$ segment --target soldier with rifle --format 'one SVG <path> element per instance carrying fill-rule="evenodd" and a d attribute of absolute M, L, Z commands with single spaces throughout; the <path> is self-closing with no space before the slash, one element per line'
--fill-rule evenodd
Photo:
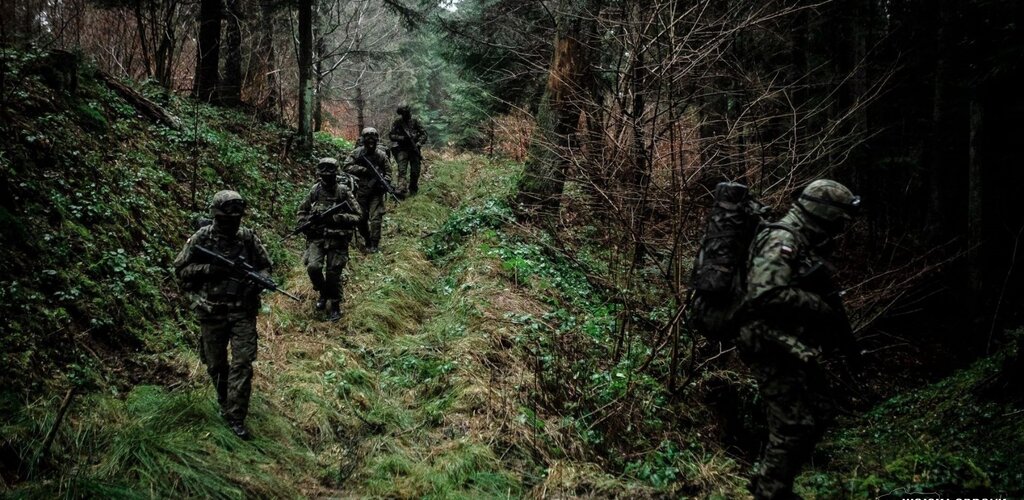
<path fill-rule="evenodd" d="M 418 191 L 418 184 L 421 171 L 422 145 L 427 141 L 427 133 L 419 121 L 412 117 L 411 107 L 407 104 L 401 104 L 396 111 L 399 116 L 393 123 L 388 135 L 391 142 L 391 150 L 398 167 L 398 191 L 400 196 L 415 195 Z M 406 177 L 407 170 L 409 175 L 407 182 Z"/>
<path fill-rule="evenodd" d="M 346 183 L 338 182 L 339 162 L 333 158 L 321 158 L 317 167 L 320 181 L 316 182 L 297 211 L 299 226 L 292 234 L 304 234 L 307 239 L 307 247 L 303 258 L 311 283 L 319 295 L 315 306 L 317 310 L 328 310 L 330 322 L 341 320 L 343 296 L 342 274 L 349 258 L 348 250 L 354 229 L 362 218 L 362 209 Z"/>
<path fill-rule="evenodd" d="M 249 439 L 250 435 L 244 424 L 248 411 L 254 362 L 257 351 L 256 317 L 261 305 L 260 292 L 265 289 L 281 292 L 296 300 L 274 284 L 269 275 L 272 265 L 268 252 L 254 232 L 240 225 L 247 204 L 238 192 L 225 190 L 215 194 L 210 205 L 212 224 L 201 227 L 190 237 L 174 262 L 174 268 L 183 288 L 192 299 L 192 306 L 200 323 L 202 337 L 200 354 L 214 385 L 221 413 L 234 433 L 240 438 Z"/>
<path fill-rule="evenodd" d="M 345 172 L 356 177 L 358 184 L 355 194 L 362 212 L 362 217 L 359 222 L 358 229 L 363 239 L 367 252 L 374 253 L 379 251 L 382 221 L 385 211 L 384 198 L 385 192 L 395 198 L 395 190 L 391 184 L 391 172 L 389 158 L 378 148 L 379 134 L 375 128 L 367 127 L 361 133 L 362 145 L 356 148 L 343 163 Z"/>

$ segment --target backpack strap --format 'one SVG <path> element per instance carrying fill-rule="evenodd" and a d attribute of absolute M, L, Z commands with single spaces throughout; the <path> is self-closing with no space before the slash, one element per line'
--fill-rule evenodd
<path fill-rule="evenodd" d="M 765 229 L 780 229 L 788 232 L 794 236 L 802 246 L 806 246 L 809 243 L 801 232 L 795 228 L 789 225 L 778 222 L 774 222 L 772 223 L 762 223 L 761 227 Z"/>

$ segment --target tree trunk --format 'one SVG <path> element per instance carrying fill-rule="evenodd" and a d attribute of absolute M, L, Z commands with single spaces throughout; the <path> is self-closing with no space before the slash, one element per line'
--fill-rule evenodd
<path fill-rule="evenodd" d="M 267 1 L 261 3 L 260 22 L 260 32 L 258 56 L 262 58 L 263 83 L 266 87 L 265 94 L 260 106 L 265 113 L 269 113 L 274 118 L 281 117 L 276 108 L 280 102 L 279 85 L 276 64 L 276 54 L 274 48 L 275 24 L 272 3 Z"/>
<path fill-rule="evenodd" d="M 178 0 L 170 0 L 164 7 L 161 31 L 155 57 L 156 71 L 156 78 L 165 89 L 173 89 L 173 75 L 174 61 L 176 56 L 177 40 L 175 20 L 178 8 Z"/>
<path fill-rule="evenodd" d="M 139 1 L 134 4 L 134 12 L 136 20 L 138 35 L 145 71 L 147 77 L 153 77 L 154 75 L 152 68 L 149 45 L 143 12 L 143 2 Z"/>
<path fill-rule="evenodd" d="M 985 302 L 988 295 L 984 286 L 986 262 L 984 245 L 985 233 L 983 203 L 983 162 L 981 156 L 980 138 L 982 122 L 982 106 L 973 96 L 970 102 L 970 124 L 968 180 L 967 272 L 967 295 L 970 299 L 969 311 L 971 318 L 979 318 L 985 311 Z"/>
<path fill-rule="evenodd" d="M 523 216 L 545 218 L 557 215 L 565 182 L 566 171 L 570 163 L 571 150 L 578 148 L 578 123 L 593 84 L 590 52 L 586 42 L 594 27 L 593 19 L 597 10 L 596 2 L 586 2 L 581 12 L 572 12 L 580 8 L 570 0 L 561 0 L 559 7 L 560 16 L 547 83 L 537 114 L 537 124 L 531 136 L 528 157 L 518 188 L 517 200 L 526 210 Z"/>
<path fill-rule="evenodd" d="M 315 81 L 314 88 L 315 89 L 314 96 L 315 100 L 313 122 L 314 120 L 314 131 L 321 131 L 323 123 L 323 83 L 324 79 L 323 66 L 323 58 L 326 53 L 326 42 L 323 35 L 324 30 L 318 23 L 317 26 L 315 42 L 315 53 L 314 76 Z"/>
<path fill-rule="evenodd" d="M 356 93 L 355 102 L 357 114 L 357 134 L 361 134 L 361 132 L 365 126 L 365 99 L 362 90 L 362 85 L 356 85 Z"/>
<path fill-rule="evenodd" d="M 234 106 L 241 105 L 242 70 L 241 29 L 241 17 L 240 0 L 226 0 L 226 37 L 225 72 L 221 92 L 221 100 L 223 104 Z"/>
<path fill-rule="evenodd" d="M 221 18 L 221 0 L 201 0 L 199 16 L 199 32 L 197 64 L 195 84 L 195 93 L 197 98 L 207 102 L 216 102 L 218 97 L 219 75 L 218 70 L 220 54 Z"/>
<path fill-rule="evenodd" d="M 299 0 L 298 7 L 299 53 L 298 59 L 299 71 L 298 120 L 298 133 L 299 145 L 305 148 L 311 147 L 313 134 L 312 121 L 314 98 L 314 84 L 312 72 L 313 67 L 312 0 Z"/>

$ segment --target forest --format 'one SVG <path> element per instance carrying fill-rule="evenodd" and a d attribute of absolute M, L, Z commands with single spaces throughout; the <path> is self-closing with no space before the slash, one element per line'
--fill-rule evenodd
<path fill-rule="evenodd" d="M 1024 209 L 1017 205 L 1024 178 L 1016 146 L 1024 132 L 1024 2 L 1003 0 L 0 0 L 0 427 L 0 495 L 12 498 L 1018 498 L 1024 496 Z M 299 301 L 268 290 L 257 300 L 247 440 L 232 428 L 206 355 L 208 318 L 190 307 L 194 293 L 175 258 L 208 217 L 218 221 L 214 194 L 235 190 L 246 201 L 243 219 L 274 264 L 266 276 Z M 377 194 L 382 217 L 380 251 L 346 225 L 341 321 L 327 321 L 308 275 L 311 238 L 288 235 L 309 216 L 299 206 L 326 181 L 322 158 L 337 158 L 343 180 L 354 176 L 347 161 L 376 148 L 391 166 L 379 182 L 404 185 L 403 146 L 393 135 L 405 105 L 423 130 L 419 193 Z M 740 298 L 723 334 L 707 327 L 702 264 L 722 212 L 744 208 L 749 226 L 728 285 Z M 757 295 L 758 280 L 790 279 L 757 273 L 773 247 L 780 262 L 793 255 L 829 270 L 827 293 L 796 271 L 785 292 Z M 842 354 L 812 349 L 806 365 L 751 341 L 781 331 L 799 347 L 849 339 Z M 797 214 L 813 222 L 825 203 L 845 216 L 821 245 L 780 222 Z M 836 180 L 847 199 L 827 198 L 808 194 L 817 179 Z M 722 202 L 723 181 L 749 188 L 742 205 Z M 805 303 L 813 298 L 829 313 L 826 324 Z M 357 177 L 354 198 L 369 213 Z"/>

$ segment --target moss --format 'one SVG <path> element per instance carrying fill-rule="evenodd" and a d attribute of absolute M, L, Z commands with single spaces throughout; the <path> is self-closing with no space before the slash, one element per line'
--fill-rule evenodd
<path fill-rule="evenodd" d="M 899 395 L 881 403 L 860 417 L 845 420 L 826 438 L 820 453 L 829 460 L 802 475 L 800 483 L 806 491 L 820 496 L 851 495 L 857 498 L 867 498 L 890 492 L 914 493 L 933 492 L 1016 497 L 1024 493 L 1024 476 L 1019 467 L 1019 450 L 1024 449 L 1024 417 L 1012 403 L 986 395 L 983 389 L 998 369 L 1002 360 L 1013 353 L 1012 347 L 998 355 L 981 361 L 931 385 Z"/>

